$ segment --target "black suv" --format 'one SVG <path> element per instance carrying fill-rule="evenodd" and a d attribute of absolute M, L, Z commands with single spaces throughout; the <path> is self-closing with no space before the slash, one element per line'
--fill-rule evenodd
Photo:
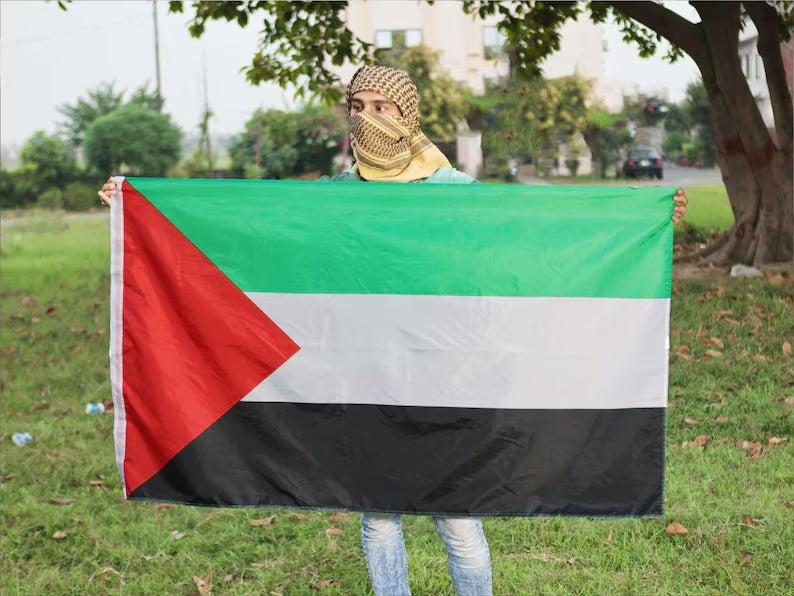
<path fill-rule="evenodd" d="M 663 177 L 663 161 L 661 155 L 655 150 L 651 148 L 636 148 L 629 151 L 626 159 L 623 164 L 622 169 L 623 174 L 626 178 L 647 177 L 655 177 L 661 180 Z"/>

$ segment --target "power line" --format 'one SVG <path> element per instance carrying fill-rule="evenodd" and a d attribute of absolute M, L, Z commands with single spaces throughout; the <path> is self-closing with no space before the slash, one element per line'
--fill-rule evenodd
<path fill-rule="evenodd" d="M 137 17 L 132 19 L 128 18 L 121 19 L 107 23 L 105 22 L 90 26 L 72 30 L 62 33 L 56 35 L 48 36 L 33 37 L 15 40 L 0 40 L 0 44 L 4 46 L 16 46 L 39 42 L 40 43 L 52 41 L 57 41 L 63 39 L 77 36 L 93 30 L 106 29 L 113 26 L 123 24 L 131 24 L 139 22 L 149 17 Z"/>

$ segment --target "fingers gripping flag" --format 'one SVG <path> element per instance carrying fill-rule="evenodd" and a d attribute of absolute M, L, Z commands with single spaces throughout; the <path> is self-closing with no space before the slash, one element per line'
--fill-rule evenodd
<path fill-rule="evenodd" d="M 117 461 L 128 498 L 229 506 L 276 506 L 481 515 L 637 515 L 661 513 L 671 270 L 673 189 L 377 184 L 137 179 L 124 179 L 112 210 L 111 378 L 116 409 L 115 434 Z"/>

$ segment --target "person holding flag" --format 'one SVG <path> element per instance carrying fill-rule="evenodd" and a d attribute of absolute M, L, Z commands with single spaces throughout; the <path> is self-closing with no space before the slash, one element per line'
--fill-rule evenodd
<path fill-rule="evenodd" d="M 336 176 L 320 178 L 327 181 L 467 184 L 478 182 L 473 178 L 453 168 L 445 156 L 422 132 L 419 120 L 419 91 L 406 72 L 383 66 L 363 66 L 356 71 L 347 88 L 346 100 L 354 162 L 351 168 Z M 466 517 L 434 516 L 434 522 L 447 550 L 449 570 L 456 594 L 482 596 L 492 594 L 492 575 L 489 549 L 480 518 Z M 373 589 L 376 594 L 393 596 L 410 594 L 406 552 L 401 524 L 401 513 L 365 512 L 361 514 L 362 544 Z M 676 225 L 685 214 L 687 201 L 684 191 L 679 189 L 674 198 L 673 221 Z M 102 202 L 109 205 L 116 192 L 116 184 L 111 178 L 98 193 Z"/>

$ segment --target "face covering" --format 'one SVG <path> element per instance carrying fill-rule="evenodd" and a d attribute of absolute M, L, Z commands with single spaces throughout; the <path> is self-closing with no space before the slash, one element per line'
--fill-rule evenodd
<path fill-rule="evenodd" d="M 351 144 L 356 161 L 355 168 L 358 174 L 366 180 L 409 182 L 424 179 L 441 167 L 451 167 L 450 163 L 437 147 L 423 134 L 419 126 L 418 93 L 414 84 L 404 72 L 388 67 L 364 66 L 355 73 L 348 86 L 347 103 L 349 113 L 353 94 L 363 90 L 374 91 L 391 100 L 400 110 L 402 117 L 362 112 L 349 117 Z"/>

